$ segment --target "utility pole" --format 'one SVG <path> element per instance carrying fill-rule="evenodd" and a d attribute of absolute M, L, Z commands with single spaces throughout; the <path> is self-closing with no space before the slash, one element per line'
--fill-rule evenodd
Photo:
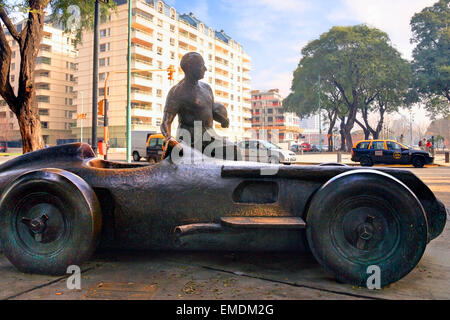
<path fill-rule="evenodd" d="M 99 0 L 95 0 L 94 19 L 94 42 L 93 47 L 94 45 L 93 54 L 93 76 L 92 99 L 92 139 L 91 143 L 94 153 L 97 154 L 97 123 L 98 119 L 97 115 L 98 109 L 97 111 L 98 95 L 98 50 L 99 44 L 98 46 L 99 36 L 99 21 L 100 15 L 99 4 Z"/>
<path fill-rule="evenodd" d="M 318 104 L 319 122 L 319 150 L 321 153 L 322 149 L 322 134 L 321 117 L 321 105 L 320 82 L 320 75 L 319 73 L 318 80 Z"/>
<path fill-rule="evenodd" d="M 126 123 L 126 159 L 127 163 L 131 163 L 131 36 L 132 28 L 131 30 L 132 10 L 132 0 L 128 0 L 128 35 L 127 58 L 127 100 Z"/>
<path fill-rule="evenodd" d="M 412 128 L 413 118 L 412 110 L 410 108 L 410 145 L 413 146 Z"/>
<path fill-rule="evenodd" d="M 84 92 L 81 91 L 80 93 L 81 95 L 81 114 L 85 113 L 84 112 Z M 83 118 L 81 118 L 81 129 L 80 138 L 80 142 L 83 142 Z"/>

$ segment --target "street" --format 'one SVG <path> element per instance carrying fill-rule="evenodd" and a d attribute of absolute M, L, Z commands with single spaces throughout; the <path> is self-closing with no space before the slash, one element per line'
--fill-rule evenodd
<path fill-rule="evenodd" d="M 221 252 L 97 252 L 90 262 L 82 267 L 81 290 L 69 290 L 66 285 L 67 277 L 53 277 L 23 274 L 17 271 L 4 256 L 0 254 L 0 299 L 448 299 L 450 295 L 448 284 L 450 277 L 450 228 L 448 224 L 443 234 L 429 244 L 419 265 L 405 278 L 387 287 L 375 291 L 338 283 L 323 270 L 311 255 L 299 253 L 243 253 Z M 425 182 L 447 207 L 450 207 L 450 167 L 432 167 L 434 168 L 410 169 Z"/>

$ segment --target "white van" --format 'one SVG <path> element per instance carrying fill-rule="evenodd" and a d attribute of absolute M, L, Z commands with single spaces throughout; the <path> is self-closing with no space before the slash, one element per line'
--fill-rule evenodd
<path fill-rule="evenodd" d="M 131 134 L 131 153 L 134 161 L 140 161 L 141 158 L 146 158 L 147 150 L 147 146 L 146 144 L 149 136 L 156 133 L 155 131 L 132 131 Z"/>

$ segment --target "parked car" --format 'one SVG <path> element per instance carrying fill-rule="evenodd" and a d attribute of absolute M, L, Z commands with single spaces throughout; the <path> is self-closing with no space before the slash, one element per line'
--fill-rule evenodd
<path fill-rule="evenodd" d="M 0 142 L 0 152 L 5 152 L 3 153 L 7 152 L 8 148 L 7 147 L 7 143 L 5 142 Z"/>
<path fill-rule="evenodd" d="M 181 142 L 183 153 L 168 149 L 168 157 L 156 165 L 125 164 L 98 159 L 89 145 L 77 143 L 52 147 L 25 154 L 0 165 L 0 244 L 2 252 L 19 271 L 30 273 L 60 275 L 66 274 L 68 265 L 83 265 L 98 246 L 111 249 L 204 250 L 258 250 L 273 251 L 288 250 L 300 252 L 309 248 L 319 263 L 339 281 L 364 287 L 370 274 L 368 267 L 376 264 L 380 269 L 380 284 L 383 286 L 403 278 L 419 263 L 428 242 L 440 235 L 446 224 L 446 208 L 422 181 L 409 171 L 387 168 L 361 170 L 350 166 L 282 166 L 250 162 L 227 161 L 209 158 Z M 261 175 L 262 169 L 272 169 L 272 175 Z"/>
<path fill-rule="evenodd" d="M 280 163 L 285 164 L 290 164 L 296 162 L 296 156 L 294 152 L 284 149 L 274 144 L 264 140 L 245 140 L 238 143 L 238 146 L 241 152 L 242 159 L 246 161 L 252 161 L 269 163 L 276 164 Z"/>
<path fill-rule="evenodd" d="M 432 164 L 434 161 L 434 157 L 432 157 L 428 151 L 411 149 L 404 145 L 393 140 L 363 140 L 355 143 L 352 149 L 352 161 L 359 162 L 363 166 L 371 166 L 376 163 L 393 164 L 411 164 L 417 168 L 421 168 L 426 164 Z"/>
<path fill-rule="evenodd" d="M 304 142 L 300 144 L 302 145 L 301 146 L 303 150 L 303 152 L 310 152 L 311 150 L 311 145 L 309 143 L 305 142 Z"/>
<path fill-rule="evenodd" d="M 153 134 L 155 135 L 150 135 L 147 141 L 147 150 L 146 157 L 149 163 L 153 164 L 161 161 L 162 159 L 163 152 L 164 146 L 164 136 L 161 134 Z"/>
<path fill-rule="evenodd" d="M 147 142 L 151 134 L 156 134 L 156 132 L 154 131 L 131 131 L 131 153 L 134 161 L 140 161 L 142 157 L 143 158 L 146 158 L 147 152 Z"/>

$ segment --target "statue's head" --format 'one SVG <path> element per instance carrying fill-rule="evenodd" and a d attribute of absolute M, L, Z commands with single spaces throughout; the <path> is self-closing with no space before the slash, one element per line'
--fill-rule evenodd
<path fill-rule="evenodd" d="M 181 60 L 180 64 L 182 69 L 186 75 L 187 76 L 193 78 L 196 80 L 204 79 L 203 78 L 206 71 L 207 70 L 205 66 L 204 61 L 201 55 L 195 52 L 188 52 L 190 53 L 185 54 Z"/>

